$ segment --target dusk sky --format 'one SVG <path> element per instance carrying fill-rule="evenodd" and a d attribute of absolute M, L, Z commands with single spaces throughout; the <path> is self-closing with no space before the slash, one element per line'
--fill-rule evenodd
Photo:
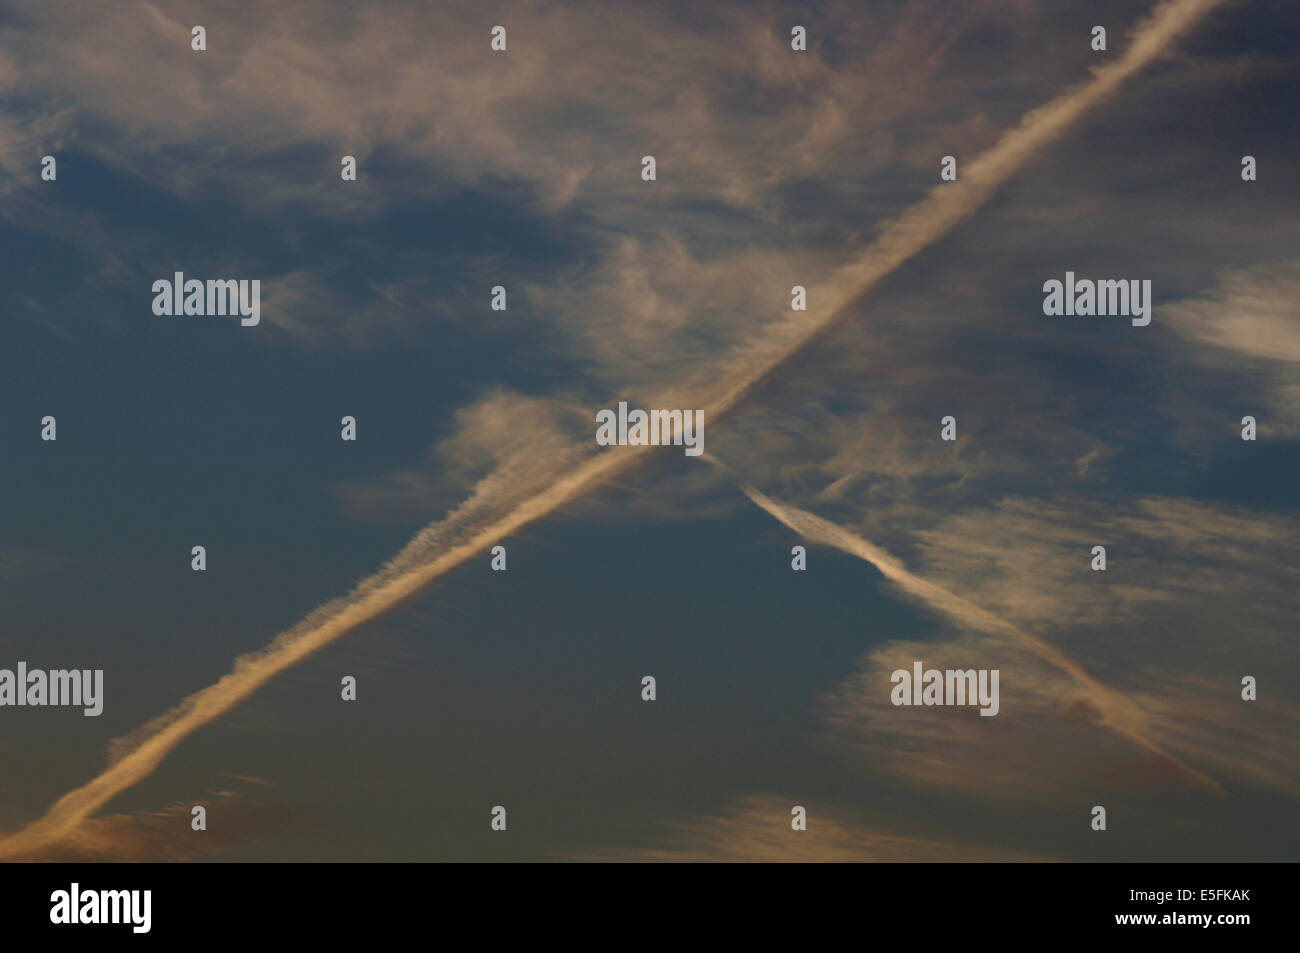
<path fill-rule="evenodd" d="M 0 706 L 0 858 L 111 860 L 1273 860 L 1300 860 L 1300 126 L 1300 7 L 1282 0 L 1039 0 L 647 3 L 38 0 L 0 3 L 0 256 L 5 340 L 0 360 L 0 668 L 103 670 L 103 714 L 68 706 Z M 597 446 L 596 412 L 629 406 L 704 410 L 703 450 Z M 891 672 L 925 668 L 999 670 L 1000 710 L 894 705 Z M 1045 314 L 1045 282 L 1079 278 L 1150 281 L 1150 318 Z M 155 281 L 185 278 L 259 280 L 261 317 L 155 314 Z"/>

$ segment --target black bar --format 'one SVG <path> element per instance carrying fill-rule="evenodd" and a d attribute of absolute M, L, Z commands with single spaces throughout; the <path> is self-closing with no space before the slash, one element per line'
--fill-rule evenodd
<path fill-rule="evenodd" d="M 408 934 L 462 946 L 506 933 L 531 934 L 534 943 L 565 937 L 616 945 L 641 937 L 675 945 L 704 931 L 829 940 L 847 929 L 846 941 L 869 945 L 882 937 L 912 938 L 916 948 L 976 949 L 1000 940 L 1050 940 L 1057 943 L 1087 936 L 1177 945 L 1203 940 L 1223 944 L 1288 934 L 1294 869 L 1285 864 L 1134 864 L 1076 865 L 992 864 L 834 865 L 836 869 L 723 869 L 721 865 L 697 865 L 687 870 L 634 870 L 630 865 L 595 875 L 578 864 L 555 869 L 504 870 L 483 865 L 383 864 L 11 864 L 0 866 L 5 940 L 22 938 L 83 943 L 213 941 L 277 939 L 335 944 L 351 938 L 369 941 Z M 149 891 L 149 930 L 137 933 L 131 924 L 51 923 L 59 890 L 69 894 L 75 882 L 84 905 L 87 891 Z M 1135 916 L 1154 915 L 1152 923 L 1117 922 Z M 1210 916 L 1209 926 L 1177 919 Z"/>

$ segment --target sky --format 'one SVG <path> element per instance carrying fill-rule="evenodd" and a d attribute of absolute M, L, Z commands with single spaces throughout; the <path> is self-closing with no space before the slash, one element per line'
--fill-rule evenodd
<path fill-rule="evenodd" d="M 103 669 L 105 709 L 0 706 L 0 859 L 235 861 L 779 860 L 984 861 L 1295 860 L 1300 858 L 1300 690 L 1294 684 L 1300 599 L 1300 179 L 1296 176 L 1300 11 L 1280 1 L 736 3 L 70 3 L 0 4 L 0 279 L 7 288 L 0 382 L 0 667 Z M 597 447 L 594 414 L 618 404 L 705 409 L 703 457 L 672 447 Z M 892 705 L 890 673 L 913 666 L 1000 671 L 1000 711 Z M 1152 319 L 1044 315 L 1044 282 L 1066 276 L 1151 281 Z M 154 281 L 185 277 L 259 279 L 261 320 L 153 313 Z M 807 288 L 808 311 L 791 310 L 794 285 Z"/>

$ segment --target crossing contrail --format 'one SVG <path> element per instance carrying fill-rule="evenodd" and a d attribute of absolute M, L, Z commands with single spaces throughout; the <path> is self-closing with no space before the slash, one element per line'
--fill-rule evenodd
<path fill-rule="evenodd" d="M 1224 790 L 1212 779 L 1163 749 L 1150 736 L 1147 714 L 1141 707 L 1121 693 L 1103 684 L 1087 672 L 1078 662 L 1054 645 L 1007 620 L 948 590 L 907 570 L 899 560 L 855 533 L 800 508 L 778 503 L 752 487 L 742 484 L 741 489 L 750 500 L 790 529 L 811 541 L 831 546 L 871 563 L 891 582 L 913 598 L 945 613 L 964 627 L 1007 639 L 1018 644 L 1069 676 L 1098 711 L 1103 724 L 1120 735 L 1175 767 L 1203 787 L 1222 795 Z"/>
<path fill-rule="evenodd" d="M 216 683 L 189 696 L 169 712 L 130 735 L 109 767 L 88 783 L 62 796 L 42 817 L 0 841 L 0 856 L 30 855 L 74 833 L 80 823 L 121 792 L 149 776 L 168 753 L 193 732 L 231 710 L 272 678 L 343 636 L 383 614 L 484 549 L 598 487 L 646 458 L 650 447 L 588 448 L 570 447 L 530 466 L 515 467 L 485 479 L 466 503 L 443 520 L 431 524 L 383 569 L 359 583 L 349 594 L 324 605 L 259 652 L 237 658 L 232 671 Z M 863 251 L 833 273 L 829 282 L 818 286 L 807 311 L 795 313 L 727 356 L 706 382 L 689 382 L 668 392 L 660 406 L 700 407 L 712 422 L 731 410 L 759 383 L 834 322 L 850 304 L 909 259 L 947 234 L 980 206 L 1035 153 L 1052 142 L 1199 21 L 1219 0 L 1166 0 L 1135 29 L 1126 50 L 1093 70 L 1092 76 L 1027 114 L 989 149 L 963 165 L 958 181 L 937 186 L 924 198 L 886 225 Z"/>

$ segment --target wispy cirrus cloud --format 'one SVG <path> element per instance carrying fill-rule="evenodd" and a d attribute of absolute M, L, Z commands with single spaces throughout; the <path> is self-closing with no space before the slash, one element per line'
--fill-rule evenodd
<path fill-rule="evenodd" d="M 993 845 L 950 841 L 919 835 L 900 834 L 895 829 L 871 826 L 828 805 L 790 801 L 770 794 L 748 796 L 725 811 L 673 825 L 657 846 L 586 851 L 577 855 L 577 859 L 652 862 L 982 862 L 1044 861 L 1053 858 Z M 807 809 L 807 830 L 795 831 L 791 828 L 791 808 L 795 802 Z"/>
<path fill-rule="evenodd" d="M 1009 500 L 995 510 L 958 515 L 921 534 L 925 580 L 912 574 L 886 552 L 840 526 L 747 489 L 750 498 L 807 540 L 840 549 L 870 562 L 911 597 L 946 615 L 953 629 L 933 643 L 891 642 L 865 655 L 859 671 L 828 695 L 825 715 L 840 737 L 917 781 L 1018 798 L 1035 789 L 1042 798 L 1085 787 L 1089 778 L 1129 776 L 1139 783 L 1190 781 L 1218 791 L 1259 789 L 1300 796 L 1300 751 L 1288 741 L 1300 726 L 1300 707 L 1289 687 L 1272 684 L 1265 704 L 1241 699 L 1242 682 L 1294 657 L 1287 620 L 1296 615 L 1294 569 L 1286 555 L 1295 531 L 1288 523 L 1238 510 L 1180 500 L 1142 499 L 1127 513 L 1080 501 L 1068 506 Z M 949 709 L 900 711 L 889 704 L 890 673 L 920 659 L 942 668 L 1001 668 L 1003 700 L 997 724 Z M 1135 755 L 1098 736 L 1107 727 L 1164 763 L 1158 771 L 1134 771 Z M 1105 575 L 1089 569 L 1091 542 L 1107 540 L 1110 563 Z"/>

